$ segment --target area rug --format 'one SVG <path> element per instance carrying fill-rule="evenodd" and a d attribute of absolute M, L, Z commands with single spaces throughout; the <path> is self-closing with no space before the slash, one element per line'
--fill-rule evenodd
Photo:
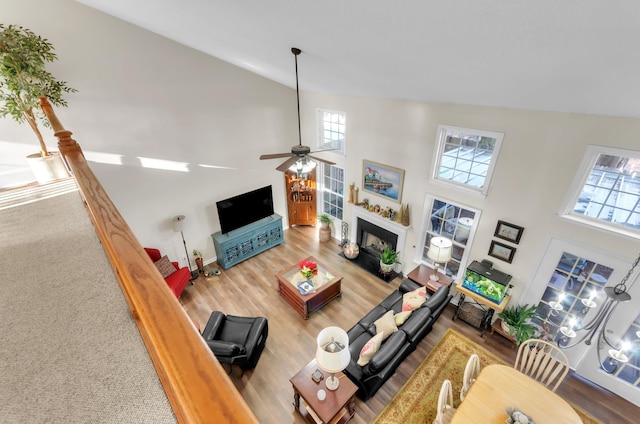
<path fill-rule="evenodd" d="M 494 363 L 506 363 L 487 350 L 451 329 L 448 329 L 442 338 L 396 395 L 375 420 L 373 424 L 431 424 L 436 416 L 436 407 L 440 388 L 445 377 L 451 381 L 453 387 L 454 407 L 460 404 L 459 395 L 462 384 L 464 368 L 470 355 L 474 353 L 479 356 L 481 368 Z M 600 424 L 600 422 L 574 406 L 584 423 L 591 424 Z"/>

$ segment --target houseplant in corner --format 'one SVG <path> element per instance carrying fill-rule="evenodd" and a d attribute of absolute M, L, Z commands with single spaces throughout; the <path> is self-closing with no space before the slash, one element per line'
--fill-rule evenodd
<path fill-rule="evenodd" d="M 78 91 L 67 86 L 66 82 L 57 80 L 52 74 L 45 69 L 47 63 L 57 60 L 53 45 L 47 40 L 20 26 L 0 24 L 0 116 L 4 117 L 9 116 L 20 124 L 27 123 L 35 133 L 40 145 L 40 152 L 26 157 L 38 181 L 42 183 L 69 176 L 60 154 L 49 152 L 37 122 L 46 127 L 51 127 L 39 106 L 39 96 L 46 96 L 54 106 L 68 106 L 62 95 Z"/>
<path fill-rule="evenodd" d="M 536 336 L 538 330 L 530 321 L 534 314 L 536 309 L 536 305 L 530 306 L 526 304 L 524 305 L 518 305 L 506 308 L 502 312 L 498 314 L 498 317 L 502 319 L 502 327 L 504 331 L 508 332 L 511 336 L 515 337 L 515 341 L 518 346 L 523 342 Z"/>
<path fill-rule="evenodd" d="M 399 253 L 401 253 L 387 247 L 382 251 L 380 258 L 380 267 L 383 273 L 387 274 L 393 271 L 395 264 L 399 264 L 401 263 L 398 259 Z"/>
<path fill-rule="evenodd" d="M 203 256 L 201 251 L 194 249 L 193 252 L 192 251 L 199 272 L 202 273 L 204 272 L 203 261 Z"/>
<path fill-rule="evenodd" d="M 318 215 L 318 221 L 320 222 L 319 237 L 320 241 L 323 242 L 329 241 L 331 238 L 331 230 L 330 225 L 333 220 L 331 216 L 325 213 L 321 213 L 323 214 Z"/>

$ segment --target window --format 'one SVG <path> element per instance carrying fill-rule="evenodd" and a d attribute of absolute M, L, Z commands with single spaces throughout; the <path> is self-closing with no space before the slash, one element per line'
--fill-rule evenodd
<path fill-rule="evenodd" d="M 614 269 L 585 258 L 564 251 L 549 280 L 541 300 L 537 307 L 534 322 L 545 329 L 548 337 L 554 339 L 559 336 L 558 331 L 560 327 L 569 326 L 572 319 L 575 328 L 582 328 L 585 315 L 589 312 L 589 308 L 583 303 L 582 299 L 590 299 L 600 304 L 604 301 L 605 296 L 603 290 Z M 551 306 L 557 305 L 556 310 Z"/>
<path fill-rule="evenodd" d="M 468 249 L 471 245 L 480 216 L 479 211 L 441 199 L 426 197 L 424 209 L 426 212 L 423 218 L 422 231 L 422 244 L 418 250 L 420 255 L 419 260 L 425 263 L 434 264 L 427 256 L 431 238 L 438 236 L 445 237 L 451 240 L 453 245 L 452 252 L 452 259 L 446 264 L 439 264 L 443 273 L 454 278 L 458 275 L 460 269 L 465 269 L 468 258 Z"/>
<path fill-rule="evenodd" d="M 605 228 L 621 233 L 640 236 L 640 152 L 599 146 L 589 146 L 571 190 L 570 200 L 566 202 L 564 216 L 596 227 Z"/>
<path fill-rule="evenodd" d="M 479 130 L 442 125 L 438 125 L 436 152 L 434 156 L 433 178 L 437 181 L 441 181 L 470 189 L 486 194 L 504 134 Z"/>
<path fill-rule="evenodd" d="M 326 213 L 339 220 L 343 219 L 344 185 L 344 169 L 334 166 L 323 164 L 323 182 L 322 205 L 321 209 L 322 213 Z"/>
<path fill-rule="evenodd" d="M 344 155 L 345 153 L 346 113 L 320 109 L 319 109 L 317 111 L 317 117 L 319 133 L 318 142 L 318 147 L 322 149 L 332 149 Z"/>

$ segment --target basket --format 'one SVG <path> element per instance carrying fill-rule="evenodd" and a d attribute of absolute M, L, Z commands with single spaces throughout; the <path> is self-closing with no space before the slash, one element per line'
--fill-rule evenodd
<path fill-rule="evenodd" d="M 465 302 L 460 306 L 458 316 L 460 319 L 477 328 L 480 328 L 483 319 L 485 315 L 485 311 L 469 302 Z"/>

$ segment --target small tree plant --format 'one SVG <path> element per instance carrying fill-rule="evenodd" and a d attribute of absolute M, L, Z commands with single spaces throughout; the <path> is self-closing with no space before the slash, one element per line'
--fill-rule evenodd
<path fill-rule="evenodd" d="M 78 91 L 68 86 L 66 82 L 57 80 L 52 74 L 45 69 L 47 63 L 57 60 L 53 45 L 47 40 L 20 26 L 0 24 L 0 116 L 4 117 L 9 116 L 19 123 L 28 123 L 38 138 L 40 145 L 40 150 L 43 157 L 49 154 L 38 125 L 39 120 L 46 128 L 51 126 L 39 107 L 39 96 L 46 96 L 53 105 L 66 107 L 67 103 L 63 98 L 63 93 L 70 93 Z"/>

